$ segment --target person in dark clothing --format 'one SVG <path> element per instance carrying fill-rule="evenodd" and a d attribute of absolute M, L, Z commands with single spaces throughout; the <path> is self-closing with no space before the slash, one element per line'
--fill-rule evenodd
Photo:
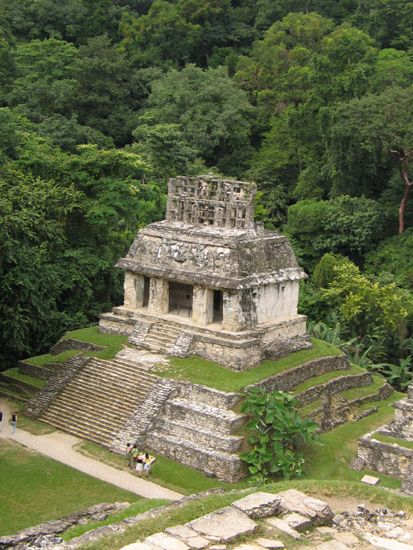
<path fill-rule="evenodd" d="M 14 434 L 16 432 L 17 422 L 17 411 L 13 413 L 11 419 L 12 433 Z"/>

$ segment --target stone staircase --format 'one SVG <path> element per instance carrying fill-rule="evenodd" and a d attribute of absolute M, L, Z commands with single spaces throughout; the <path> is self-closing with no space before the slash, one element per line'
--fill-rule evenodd
<path fill-rule="evenodd" d="M 239 398 L 239 394 L 223 392 L 194 384 L 184 384 L 178 396 L 167 401 L 162 419 L 151 433 L 147 440 L 151 449 L 177 461 L 215 476 L 225 481 L 232 482 L 238 481 L 244 474 L 244 465 L 237 454 L 241 448 L 244 438 L 234 433 L 245 423 L 245 416 L 232 411 L 231 408 Z"/>
<path fill-rule="evenodd" d="M 151 374 L 143 367 L 135 363 L 117 359 L 107 361 L 95 358 L 91 358 L 42 414 L 40 420 L 79 437 L 91 440 L 109 448 L 112 441 L 122 427 L 138 406 L 146 397 L 158 378 Z"/>
<path fill-rule="evenodd" d="M 156 322 L 150 326 L 148 332 L 141 345 L 153 351 L 163 353 L 167 353 L 171 348 L 181 333 L 181 330 L 176 326 L 162 322 Z"/>

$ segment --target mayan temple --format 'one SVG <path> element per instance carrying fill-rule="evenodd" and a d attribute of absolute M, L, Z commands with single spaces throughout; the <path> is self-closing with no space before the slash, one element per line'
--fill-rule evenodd
<path fill-rule="evenodd" d="M 114 308 L 112 313 L 101 315 L 100 330 L 129 335 L 131 344 L 177 356 L 199 355 L 235 370 L 240 370 L 259 364 L 265 356 L 278 357 L 308 344 L 306 340 L 306 318 L 297 313 L 299 281 L 306 276 L 297 262 L 287 238 L 277 233 L 264 230 L 261 224 L 254 222 L 254 201 L 256 189 L 255 184 L 204 176 L 172 178 L 169 182 L 166 220 L 154 223 L 139 231 L 126 257 L 119 260 L 117 266 L 125 271 L 124 306 Z"/>

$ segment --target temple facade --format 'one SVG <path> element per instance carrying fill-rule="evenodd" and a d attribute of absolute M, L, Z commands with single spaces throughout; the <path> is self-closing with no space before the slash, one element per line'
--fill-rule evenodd
<path fill-rule="evenodd" d="M 309 345 L 306 336 L 306 318 L 297 313 L 299 281 L 306 276 L 298 264 L 287 238 L 275 232 L 264 230 L 261 224 L 254 222 L 254 201 L 256 186 L 251 183 L 220 179 L 209 176 L 172 178 L 169 182 L 166 220 L 153 223 L 139 231 L 126 257 L 119 260 L 117 266 L 125 271 L 124 304 L 101 316 L 100 330 L 126 334 L 133 345 L 178 356 L 196 355 L 213 360 L 232 369 L 239 370 L 259 364 L 264 357 L 277 357 Z"/>

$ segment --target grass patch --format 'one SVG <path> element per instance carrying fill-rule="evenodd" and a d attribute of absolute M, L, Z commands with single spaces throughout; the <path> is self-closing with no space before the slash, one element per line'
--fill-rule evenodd
<path fill-rule="evenodd" d="M 357 453 L 357 443 L 359 437 L 392 420 L 394 416 L 394 410 L 391 404 L 405 396 L 395 391 L 391 396 L 384 400 L 376 403 L 377 412 L 355 422 L 351 422 L 338 427 L 320 436 L 320 444 L 316 444 L 306 451 L 305 478 L 320 480 L 331 479 L 353 481 L 357 481 L 368 472 L 371 476 L 372 472 L 365 470 L 359 472 L 351 469 L 350 464 Z M 374 476 L 379 477 L 383 486 L 391 488 L 397 488 L 401 485 L 399 480 L 373 472 Z"/>
<path fill-rule="evenodd" d="M 234 372 L 213 362 L 194 356 L 187 358 L 172 357 L 169 365 L 157 367 L 154 372 L 160 376 L 181 380 L 188 380 L 192 382 L 225 391 L 239 391 L 249 385 L 299 365 L 310 360 L 325 356 L 335 356 L 343 354 L 338 348 L 324 341 L 313 339 L 313 349 L 298 351 L 278 360 L 265 360 L 260 365 L 242 372 Z"/>
<path fill-rule="evenodd" d="M 24 360 L 26 362 L 33 365 L 38 366 L 43 366 L 47 365 L 51 363 L 62 363 L 67 360 L 71 358 L 75 355 L 79 353 L 79 350 L 67 350 L 57 355 L 45 354 L 29 358 Z"/>
<path fill-rule="evenodd" d="M 54 432 L 56 428 L 44 423 L 29 417 L 24 414 L 25 403 L 13 400 L 7 400 L 8 405 L 11 411 L 17 411 L 18 415 L 18 428 L 27 431 L 32 434 L 37 435 L 42 435 Z"/>
<path fill-rule="evenodd" d="M 185 495 L 189 495 L 217 487 L 229 489 L 240 488 L 248 486 L 248 480 L 233 484 L 222 482 L 214 478 L 207 477 L 201 472 L 160 455 L 155 455 L 157 460 L 152 469 L 149 480 L 157 484 Z M 77 451 L 116 468 L 130 472 L 127 463 L 126 457 L 114 453 L 92 442 L 86 441 L 79 444 L 76 448 Z"/>
<path fill-rule="evenodd" d="M 126 501 L 133 502 L 139 500 L 138 496 L 75 470 L 44 456 L 31 451 L 15 442 L 0 439 L 0 470 L 1 488 L 0 511 L 1 522 L 0 529 L 0 535 L 10 534 L 27 527 L 68 514 L 86 507 L 103 502 Z"/>
<path fill-rule="evenodd" d="M 396 444 L 407 449 L 413 449 L 413 441 L 409 441 L 404 439 L 395 438 L 391 436 L 385 435 L 378 433 L 374 433 L 376 434 L 373 434 L 372 438 L 384 443 L 395 444 Z"/>
<path fill-rule="evenodd" d="M 166 511 L 159 517 L 145 520 L 132 526 L 124 533 L 103 538 L 95 542 L 82 545 L 82 550 L 116 550 L 128 544 L 141 540 L 152 534 L 163 530 L 174 525 L 185 523 L 203 515 L 228 505 L 246 494 L 236 491 L 220 495 L 212 495 L 201 500 L 189 502 L 182 508 Z M 381 489 L 351 482 L 335 480 L 331 481 L 319 480 L 300 480 L 298 481 L 288 481 L 275 483 L 260 487 L 259 490 L 276 493 L 293 488 L 321 498 L 331 496 L 346 498 L 351 495 L 365 502 L 372 502 L 379 506 L 385 506 L 396 510 L 402 509 L 413 513 L 413 498 L 400 496 Z M 251 492 L 256 491 L 258 488 L 251 488 Z"/>
<path fill-rule="evenodd" d="M 62 536 L 65 541 L 69 541 L 74 538 L 79 536 L 89 531 L 105 525 L 110 525 L 115 524 L 126 518 L 140 514 L 168 503 L 168 500 L 158 499 L 142 499 L 132 504 L 127 508 L 117 513 L 110 516 L 106 519 L 101 521 L 95 521 L 84 524 L 74 526 L 68 529 Z"/>
<path fill-rule="evenodd" d="M 94 326 L 68 332 L 64 335 L 62 339 L 73 339 L 102 346 L 106 349 L 99 351 L 87 351 L 76 349 L 67 350 L 55 355 L 49 354 L 45 354 L 25 359 L 27 363 L 38 366 L 46 366 L 52 363 L 62 363 L 67 360 L 78 354 L 83 354 L 100 358 L 105 360 L 112 359 L 123 347 L 127 342 L 127 336 L 119 335 L 115 334 L 99 333 L 97 324 Z"/>
<path fill-rule="evenodd" d="M 41 388 L 45 386 L 47 382 L 43 380 L 27 375 L 20 373 L 17 367 L 15 367 L 2 372 L 2 375 L 8 377 L 9 379 L 18 381 L 31 386 L 35 388 Z"/>
<path fill-rule="evenodd" d="M 343 397 L 348 400 L 357 399 L 355 398 L 364 397 L 373 394 L 379 391 L 380 388 L 384 386 L 386 380 L 382 376 L 375 374 L 373 376 L 373 381 L 371 385 L 354 388 L 350 389 L 339 393 L 338 395 Z"/>
<path fill-rule="evenodd" d="M 94 356 L 103 359 L 111 359 L 120 351 L 127 342 L 127 336 L 115 334 L 103 333 L 98 332 L 98 325 L 93 326 L 68 332 L 63 337 L 63 339 L 70 339 L 70 338 L 84 342 L 92 343 L 106 348 L 104 350 L 96 352 L 86 352 L 87 355 Z"/>
<path fill-rule="evenodd" d="M 295 388 L 292 394 L 297 395 L 315 386 L 322 385 L 332 380 L 340 377 L 365 373 L 366 372 L 363 368 L 353 365 L 350 369 L 344 370 L 331 371 L 319 376 L 311 378 L 307 380 Z"/>

